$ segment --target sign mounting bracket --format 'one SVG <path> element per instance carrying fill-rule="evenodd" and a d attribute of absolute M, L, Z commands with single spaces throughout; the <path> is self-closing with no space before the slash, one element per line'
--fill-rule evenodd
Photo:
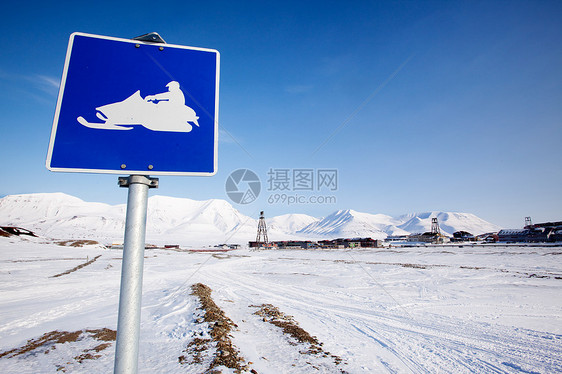
<path fill-rule="evenodd" d="M 166 43 L 162 37 L 157 33 L 155 32 L 151 32 L 131 39 L 141 41 L 147 42 L 154 43 Z"/>

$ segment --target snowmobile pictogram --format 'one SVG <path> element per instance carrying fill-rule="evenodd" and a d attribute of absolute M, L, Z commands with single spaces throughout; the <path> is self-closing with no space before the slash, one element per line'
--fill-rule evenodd
<path fill-rule="evenodd" d="M 139 125 L 153 131 L 174 132 L 192 132 L 193 124 L 199 127 L 198 117 L 193 109 L 185 105 L 185 98 L 178 82 L 172 81 L 167 84 L 168 91 L 154 95 L 148 95 L 143 100 L 139 90 L 121 102 L 112 103 L 97 108 L 96 117 L 105 122 L 99 123 L 88 122 L 82 115 L 76 120 L 82 125 L 89 128 L 108 130 L 130 130 Z"/>

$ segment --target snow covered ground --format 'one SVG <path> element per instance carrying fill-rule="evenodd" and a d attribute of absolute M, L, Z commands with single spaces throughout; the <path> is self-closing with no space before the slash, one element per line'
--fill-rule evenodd
<path fill-rule="evenodd" d="M 206 335 L 198 300 L 191 292 L 191 286 L 198 281 L 211 287 L 213 300 L 237 326 L 231 339 L 252 371 L 264 373 L 562 373 L 562 247 L 465 246 L 316 251 L 293 250 L 279 251 L 250 251 L 245 249 L 222 253 L 192 253 L 158 249 L 146 251 L 139 367 L 140 373 L 202 373 L 202 364 L 180 364 L 179 360 L 194 337 Z M 122 251 L 93 245 L 77 248 L 57 245 L 40 238 L 0 237 L 0 353 L 24 346 L 30 340 L 52 331 L 116 329 Z M 100 351 L 97 358 L 79 359 L 86 352 L 91 352 L 100 342 L 90 337 L 38 348 L 17 356 L 0 357 L 0 373 L 52 373 L 57 372 L 108 373 L 113 371 L 114 346 Z M 271 304 L 294 319 L 302 328 L 318 339 L 327 355 L 311 354 L 275 326 L 254 314 L 262 304 Z M 65 273 L 87 262 L 91 263 L 74 271 Z M 337 365 L 331 355 L 342 358 Z"/>

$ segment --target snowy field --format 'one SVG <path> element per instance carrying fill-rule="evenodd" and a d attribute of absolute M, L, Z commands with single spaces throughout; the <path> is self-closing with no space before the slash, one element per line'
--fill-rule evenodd
<path fill-rule="evenodd" d="M 232 341 L 248 365 L 248 373 L 562 373 L 562 247 L 483 246 L 432 247 L 355 250 L 306 251 L 302 250 L 268 251 L 239 250 L 217 254 L 146 250 L 139 366 L 140 373 L 204 373 L 204 362 L 181 363 L 178 357 L 189 355 L 186 350 L 191 341 L 208 333 L 191 286 L 198 281 L 212 288 L 212 299 L 238 327 L 232 332 Z M 92 334 L 100 329 L 116 329 L 122 251 L 95 246 L 79 248 L 65 247 L 39 239 L 0 238 L 0 352 L 8 352 L 53 331 L 82 332 L 81 338 L 43 344 L 20 354 L 4 354 L 0 359 L 0 373 L 109 373 L 113 371 L 114 344 L 106 349 Z M 318 340 L 327 354 L 316 354 L 255 313 L 262 304 L 272 304 Z"/>

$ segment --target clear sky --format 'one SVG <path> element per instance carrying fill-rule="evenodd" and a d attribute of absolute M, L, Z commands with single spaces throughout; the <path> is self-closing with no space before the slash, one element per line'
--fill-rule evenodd
<path fill-rule="evenodd" d="M 392 215 L 435 210 L 469 212 L 506 228 L 521 227 L 527 215 L 536 222 L 562 220 L 562 7 L 561 1 L 254 1 L 165 1 L 27 2 L 7 0 L 2 5 L 0 64 L 0 155 L 3 161 L 0 195 L 41 192 L 65 192 L 86 200 L 117 204 L 126 202 L 126 190 L 117 188 L 117 175 L 48 172 L 44 165 L 69 35 L 76 31 L 125 38 L 130 38 L 152 31 L 159 32 L 168 43 L 218 49 L 221 54 L 219 171 L 215 177 L 160 177 L 160 188 L 152 194 L 199 199 L 226 198 L 225 183 L 231 172 L 242 167 L 253 170 L 262 180 L 262 192 L 255 203 L 234 206 L 249 216 L 263 209 L 268 216 L 300 212 L 322 217 L 339 208 Z M 275 191 L 267 191 L 269 169 L 338 169 L 338 191 L 317 191 L 316 195 L 334 195 L 338 202 L 327 204 L 269 204 L 267 200 Z"/>

